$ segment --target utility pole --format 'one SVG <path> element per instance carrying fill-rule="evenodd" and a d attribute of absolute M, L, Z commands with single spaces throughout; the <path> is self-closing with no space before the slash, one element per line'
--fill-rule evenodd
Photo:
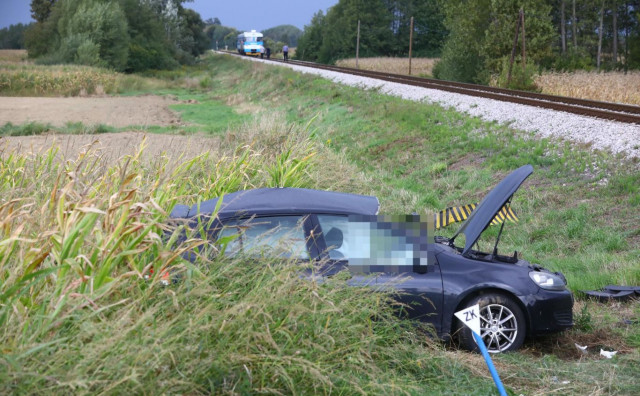
<path fill-rule="evenodd" d="M 605 4 L 605 0 L 603 0 L 600 12 L 600 17 L 599 32 L 598 36 L 599 36 L 598 42 L 597 57 L 597 71 L 600 71 L 601 62 L 602 46 L 603 30 L 604 8 Z"/>
<path fill-rule="evenodd" d="M 525 18 L 524 11 L 521 7 L 520 11 L 520 15 L 522 27 L 522 54 L 523 72 L 523 76 L 526 75 L 526 52 L 525 31 Z"/>
<path fill-rule="evenodd" d="M 516 50 L 518 39 L 520 28 L 520 24 L 522 20 L 521 15 L 519 14 L 516 27 L 515 34 L 510 61 L 509 69 L 507 79 L 507 84 L 508 86 L 511 80 L 512 69 L 514 61 Z"/>
<path fill-rule="evenodd" d="M 411 69 L 412 63 L 412 41 L 413 31 L 414 21 L 414 17 L 412 16 L 410 20 L 410 33 L 409 52 L 409 75 L 411 75 L 412 67 Z"/>
<path fill-rule="evenodd" d="M 359 50 L 360 32 L 360 20 L 358 20 L 357 35 L 356 55 L 356 67 L 358 70 L 359 66 Z"/>
<path fill-rule="evenodd" d="M 566 31 L 565 9 L 565 0 L 560 0 L 561 2 L 561 37 L 562 51 L 562 55 L 565 56 L 567 48 L 566 43 L 566 36 L 567 38 Z"/>

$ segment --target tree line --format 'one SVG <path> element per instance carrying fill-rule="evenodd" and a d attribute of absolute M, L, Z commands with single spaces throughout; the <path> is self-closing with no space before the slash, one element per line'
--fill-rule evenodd
<path fill-rule="evenodd" d="M 320 10 L 305 28 L 298 45 L 297 58 L 326 63 L 355 56 L 358 20 L 361 26 L 359 56 L 404 56 L 408 54 L 410 17 L 414 16 L 413 46 L 414 56 L 433 56 L 441 58 L 434 70 L 434 75 L 439 78 L 469 82 L 486 83 L 493 76 L 503 76 L 508 71 L 520 9 L 524 12 L 526 59 L 527 65 L 515 67 L 513 71 L 524 69 L 524 73 L 541 69 L 570 70 L 580 69 L 623 70 L 640 68 L 640 0 L 399 0 L 341 0 L 324 14 Z M 520 31 L 515 62 L 521 63 L 522 35 Z"/>
<path fill-rule="evenodd" d="M 360 56 L 407 56 L 409 51 L 409 41 L 410 19 L 414 16 L 414 40 L 412 48 L 414 54 L 418 56 L 438 56 L 448 32 L 443 23 L 442 5 L 436 1 L 414 0 L 340 0 L 337 4 L 330 8 L 325 15 L 321 10 L 314 15 L 309 25 L 305 26 L 303 34 L 299 40 L 296 55 L 300 59 L 325 63 L 331 63 L 338 59 L 354 57 L 356 48 L 357 25 L 360 20 L 361 30 L 359 52 Z"/>
<path fill-rule="evenodd" d="M 205 25 L 198 13 L 181 5 L 188 0 L 31 0 L 31 14 L 35 22 L 25 31 L 25 44 L 30 58 L 35 58 L 42 63 L 72 63 L 108 67 L 120 71 L 134 72 L 150 69 L 170 69 L 182 64 L 190 64 L 209 47 L 210 43 L 204 32 Z"/>
<path fill-rule="evenodd" d="M 0 49 L 24 49 L 24 33 L 29 26 L 21 23 L 13 24 L 7 27 L 0 29 Z"/>
<path fill-rule="evenodd" d="M 461 81 L 485 83 L 493 76 L 497 75 L 503 79 L 509 67 L 519 10 L 523 9 L 525 22 L 526 69 L 528 73 L 543 69 L 564 70 L 624 70 L 640 68 L 640 0 L 544 0 L 479 0 L 472 2 L 461 0 L 450 0 L 443 4 L 445 23 L 450 33 L 443 46 L 442 57 L 434 71 L 436 77 Z M 521 54 L 522 44 L 519 40 L 516 53 Z M 523 62 L 522 55 L 516 55 L 516 62 Z M 519 65 L 514 71 L 522 70 Z"/>

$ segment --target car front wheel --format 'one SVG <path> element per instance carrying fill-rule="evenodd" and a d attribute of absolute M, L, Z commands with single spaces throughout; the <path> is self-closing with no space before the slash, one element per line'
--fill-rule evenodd
<path fill-rule="evenodd" d="M 522 345 L 526 335 L 526 325 L 523 312 L 519 306 L 511 299 L 501 294 L 492 293 L 477 296 L 468 303 L 465 308 L 479 304 L 480 312 L 480 334 L 487 348 L 490 353 L 498 353 L 516 350 Z M 478 351 L 478 347 L 469 328 L 459 323 L 462 327 L 459 331 L 461 345 L 466 349 L 473 351 Z"/>

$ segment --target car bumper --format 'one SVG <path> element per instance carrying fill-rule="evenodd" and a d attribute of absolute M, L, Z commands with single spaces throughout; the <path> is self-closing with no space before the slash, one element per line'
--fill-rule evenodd
<path fill-rule="evenodd" d="M 573 327 L 573 316 L 572 312 L 573 304 L 573 296 L 571 292 L 567 290 L 563 291 L 551 291 L 540 289 L 538 293 L 525 302 L 529 316 L 530 331 L 532 335 L 537 335 L 561 331 Z"/>

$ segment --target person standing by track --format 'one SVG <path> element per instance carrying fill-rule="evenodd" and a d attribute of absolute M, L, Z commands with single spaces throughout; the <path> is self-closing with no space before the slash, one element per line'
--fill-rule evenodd
<path fill-rule="evenodd" d="M 288 57 L 289 47 L 285 44 L 282 49 L 283 53 L 283 57 L 284 61 L 288 61 Z"/>

